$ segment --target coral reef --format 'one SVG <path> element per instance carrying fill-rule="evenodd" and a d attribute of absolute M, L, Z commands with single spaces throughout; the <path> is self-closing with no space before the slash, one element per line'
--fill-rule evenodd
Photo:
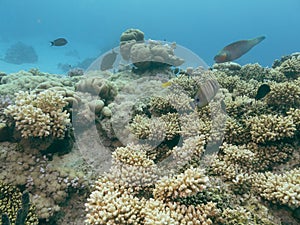
<path fill-rule="evenodd" d="M 7 63 L 17 64 L 30 63 L 34 63 L 38 61 L 38 56 L 35 51 L 35 49 L 31 46 L 25 44 L 21 42 L 17 42 L 17 43 L 12 45 L 9 49 L 7 49 L 4 59 L 4 61 L 9 62 Z"/>
<path fill-rule="evenodd" d="M 43 73 L 36 68 L 11 74 L 0 73 L 0 212 L 8 216 L 3 219 L 15 222 L 20 206 L 25 213 L 28 200 L 21 203 L 22 192 L 29 193 L 31 207 L 36 209 L 36 214 L 30 211 L 30 224 L 142 224 L 217 224 L 257 224 L 278 225 L 287 223 L 292 225 L 299 224 L 300 191 L 299 165 L 300 155 L 299 138 L 300 118 L 299 101 L 300 97 L 299 54 L 295 53 L 274 62 L 273 68 L 264 68 L 258 64 L 241 65 L 234 63 L 215 64 L 209 71 L 202 68 L 174 68 L 170 65 L 180 65 L 184 61 L 175 55 L 175 44 L 150 40 L 144 41 L 144 32 L 131 28 L 123 33 L 120 39 L 120 52 L 123 58 L 133 64 L 117 68 L 114 72 L 91 70 L 84 73 L 80 70 L 70 71 L 68 76 Z M 212 96 L 204 96 L 207 102 L 201 105 L 197 100 L 204 84 L 213 82 L 215 89 Z M 265 97 L 257 100 L 256 95 L 258 88 L 263 84 L 268 84 L 271 90 Z M 7 205 L 13 209 L 7 211 Z"/>

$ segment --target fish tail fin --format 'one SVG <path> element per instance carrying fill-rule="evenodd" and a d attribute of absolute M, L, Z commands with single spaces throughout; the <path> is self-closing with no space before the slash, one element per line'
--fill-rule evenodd
<path fill-rule="evenodd" d="M 161 86 L 164 88 L 168 87 L 173 83 L 170 81 L 164 83 L 163 82 Z"/>
<path fill-rule="evenodd" d="M 52 47 L 53 45 L 54 47 L 54 42 L 53 41 L 49 41 Z"/>

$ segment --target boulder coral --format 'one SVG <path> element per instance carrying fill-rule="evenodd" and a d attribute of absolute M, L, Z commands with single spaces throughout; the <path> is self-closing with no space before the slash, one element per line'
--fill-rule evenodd
<path fill-rule="evenodd" d="M 120 52 L 124 60 L 130 60 L 139 70 L 143 71 L 159 67 L 166 66 L 179 66 L 184 63 L 184 60 L 176 56 L 174 52 L 176 45 L 175 43 L 169 44 L 165 44 L 158 41 L 150 40 L 146 42 L 144 40 L 144 33 L 139 30 L 135 29 L 130 29 L 122 33 L 120 40 Z"/>

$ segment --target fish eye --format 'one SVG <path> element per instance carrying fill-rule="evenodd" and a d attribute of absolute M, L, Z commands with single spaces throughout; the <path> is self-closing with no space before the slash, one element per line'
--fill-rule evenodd
<path fill-rule="evenodd" d="M 199 100 L 201 99 L 197 98 L 194 100 L 198 103 L 201 101 Z"/>

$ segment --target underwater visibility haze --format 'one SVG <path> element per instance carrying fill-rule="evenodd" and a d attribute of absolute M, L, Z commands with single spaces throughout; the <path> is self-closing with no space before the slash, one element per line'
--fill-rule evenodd
<path fill-rule="evenodd" d="M 64 0 L 40 1 L 0 0 L 0 140 L 0 225 L 66 225 L 105 225 L 109 224 L 138 225 L 166 224 L 175 225 L 230 225 L 234 224 L 265 225 L 300 225 L 300 59 L 299 0 L 226 0 L 145 1 L 133 0 Z"/>

